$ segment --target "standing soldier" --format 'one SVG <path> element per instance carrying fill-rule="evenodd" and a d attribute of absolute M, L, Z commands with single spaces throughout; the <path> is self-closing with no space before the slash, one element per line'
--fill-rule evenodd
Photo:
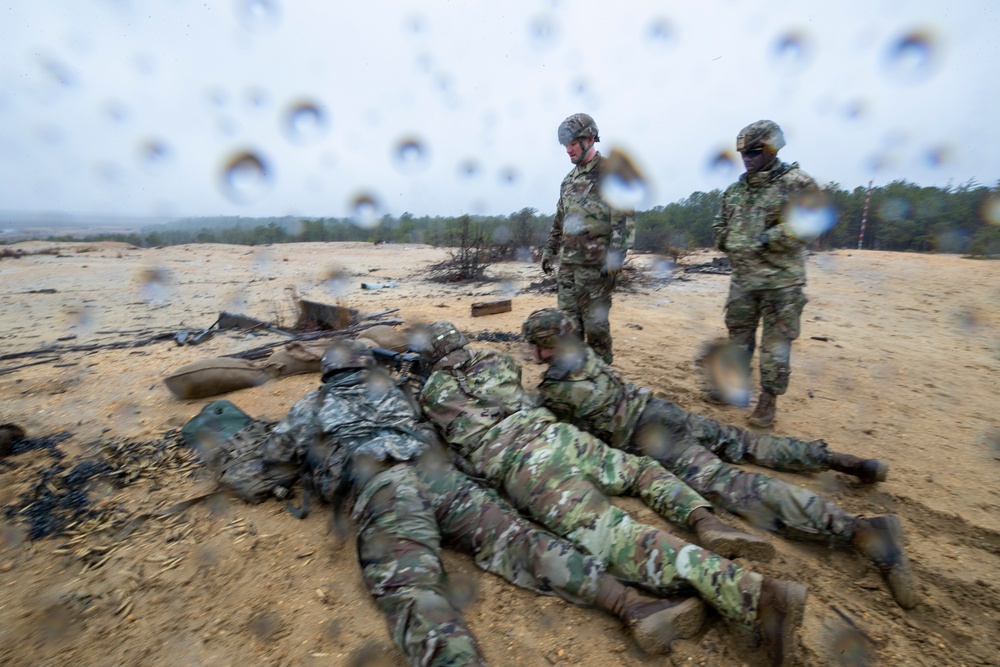
<path fill-rule="evenodd" d="M 754 352 L 758 321 L 763 320 L 760 359 L 761 393 L 748 423 L 761 427 L 772 427 L 776 408 L 776 397 L 786 393 L 789 379 L 791 343 L 799 336 L 801 313 L 807 300 L 803 292 L 805 277 L 804 247 L 807 241 L 788 223 L 792 208 L 820 194 L 815 181 L 801 170 L 797 163 L 788 164 L 778 160 L 777 153 L 786 143 L 778 124 L 768 119 L 751 123 L 739 132 L 736 143 L 746 170 L 739 180 L 727 188 L 713 226 L 713 236 L 717 247 L 728 255 L 733 269 L 725 316 L 730 342 L 740 349 L 746 373 Z M 706 398 L 719 403 L 722 397 L 711 391 Z"/>
<path fill-rule="evenodd" d="M 595 121 L 588 114 L 578 113 L 566 118 L 558 127 L 558 140 L 563 145 L 574 167 L 562 181 L 559 199 L 551 230 L 543 252 L 542 269 L 547 275 L 553 271 L 553 258 L 558 254 L 560 262 L 557 276 L 558 292 L 558 307 L 569 314 L 577 323 L 586 340 L 607 363 L 612 363 L 613 355 L 609 316 L 612 300 L 611 295 L 625 259 L 625 254 L 634 244 L 634 218 L 632 212 L 614 208 L 601 197 L 602 155 L 596 150 L 599 134 Z"/>

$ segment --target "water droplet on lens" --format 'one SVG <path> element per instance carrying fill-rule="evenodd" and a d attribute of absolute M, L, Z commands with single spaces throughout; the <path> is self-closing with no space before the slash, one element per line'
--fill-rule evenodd
<path fill-rule="evenodd" d="M 949 160 L 951 153 L 951 149 L 946 146 L 935 146 L 927 149 L 925 153 L 925 158 L 928 165 L 935 168 L 943 165 Z"/>
<path fill-rule="evenodd" d="M 661 17 L 653 20 L 650 24 L 647 33 L 650 39 L 656 43 L 665 46 L 672 45 L 674 41 L 676 32 L 675 28 L 671 21 Z"/>
<path fill-rule="evenodd" d="M 424 31 L 426 27 L 426 22 L 423 16 L 417 15 L 412 15 L 405 21 L 404 26 L 407 30 L 413 33 L 418 34 Z"/>
<path fill-rule="evenodd" d="M 776 64 L 783 72 L 791 74 L 803 70 L 808 64 L 811 55 L 807 39 L 801 34 L 797 32 L 789 32 L 779 37 L 774 44 L 773 57 Z"/>
<path fill-rule="evenodd" d="M 494 243 L 502 244 L 508 242 L 511 237 L 511 233 L 509 229 L 506 225 L 499 225 L 492 231 L 492 239 Z"/>
<path fill-rule="evenodd" d="M 254 108 L 262 108 L 268 105 L 270 101 L 270 97 L 266 90 L 259 88 L 254 88 L 247 91 L 245 95 L 246 104 Z"/>
<path fill-rule="evenodd" d="M 937 64 L 937 58 L 935 41 L 932 35 L 926 31 L 914 31 L 903 36 L 893 42 L 890 46 L 886 55 L 886 66 L 889 74 L 905 83 L 916 83 L 924 80 L 932 74 Z"/>
<path fill-rule="evenodd" d="M 820 194 L 811 194 L 806 196 L 790 201 L 783 212 L 785 222 L 793 233 L 801 239 L 809 241 L 813 240 L 833 227 L 837 219 L 836 211 L 833 207 L 828 205 L 824 197 Z"/>
<path fill-rule="evenodd" d="M 480 171 L 480 164 L 475 160 L 470 158 L 463 161 L 458 168 L 459 174 L 464 177 L 475 177 Z"/>
<path fill-rule="evenodd" d="M 709 171 L 721 175 L 729 175 L 735 172 L 739 163 L 734 153 L 728 150 L 723 150 L 709 158 L 708 167 Z"/>
<path fill-rule="evenodd" d="M 104 107 L 104 112 L 112 122 L 123 122 L 128 118 L 129 112 L 128 108 L 122 103 L 115 101 L 108 101 Z"/>
<path fill-rule="evenodd" d="M 312 143 L 319 139 L 327 131 L 328 118 L 324 109 L 320 104 L 309 101 L 302 101 L 292 105 L 287 112 L 285 119 L 285 129 L 287 137 L 295 143 L 302 144 Z"/>
<path fill-rule="evenodd" d="M 673 273 L 676 266 L 672 261 L 664 257 L 655 257 L 650 267 L 650 273 L 652 277 L 658 280 L 669 280 L 673 277 Z"/>
<path fill-rule="evenodd" d="M 514 167 L 506 167 L 500 171 L 500 179 L 503 184 L 508 185 L 516 183 L 520 175 L 519 171 Z"/>
<path fill-rule="evenodd" d="M 517 284 L 514 280 L 505 280 L 501 282 L 500 291 L 501 295 L 507 297 L 512 297 L 518 295 L 520 291 Z"/>
<path fill-rule="evenodd" d="M 238 0 L 236 4 L 237 19 L 244 28 L 251 32 L 260 33 L 275 29 L 281 21 L 281 4 L 276 0 Z"/>
<path fill-rule="evenodd" d="M 224 163 L 221 175 L 221 186 L 224 194 L 234 203 L 245 204 L 256 202 L 266 194 L 272 185 L 272 174 L 268 163 L 254 151 L 243 151 L 235 154 Z"/>
<path fill-rule="evenodd" d="M 372 228 L 378 225 L 380 210 L 380 205 L 376 196 L 367 192 L 363 192 L 354 196 L 350 202 L 350 210 L 349 214 L 353 223 L 364 228 Z"/>
<path fill-rule="evenodd" d="M 147 166 L 156 167 L 169 160 L 171 153 L 170 148 L 164 143 L 155 139 L 150 139 L 141 143 L 138 150 L 141 159 Z"/>
<path fill-rule="evenodd" d="M 854 100 L 847 104 L 844 110 L 845 117 L 850 120 L 858 120 L 864 116 L 866 112 L 866 106 L 863 100 Z"/>
<path fill-rule="evenodd" d="M 464 575 L 459 574 L 448 576 L 446 582 L 446 596 L 457 609 L 462 610 L 472 603 L 477 595 L 478 587 L 476 580 Z"/>
<path fill-rule="evenodd" d="M 51 59 L 45 58 L 41 58 L 40 63 L 43 69 L 52 80 L 59 85 L 66 87 L 71 87 L 76 81 L 76 77 L 68 66 L 61 62 Z"/>
<path fill-rule="evenodd" d="M 348 292 L 350 288 L 349 274 L 342 267 L 330 267 L 321 277 L 320 283 L 323 289 L 329 294 L 334 297 L 338 297 L 342 296 Z"/>
<path fill-rule="evenodd" d="M 830 650 L 838 665 L 846 667 L 870 667 L 875 664 L 876 657 L 868 641 L 860 631 L 850 627 L 845 627 L 833 636 Z"/>
<path fill-rule="evenodd" d="M 888 221 L 900 221 L 907 218 L 910 212 L 910 205 L 905 199 L 899 198 L 891 198 L 882 203 L 878 208 L 878 213 L 881 218 Z"/>
<path fill-rule="evenodd" d="M 141 271 L 138 278 L 140 293 L 143 300 L 152 305 L 159 305 L 165 303 L 168 299 L 170 295 L 172 281 L 169 271 L 163 268 L 153 267 Z"/>
<path fill-rule="evenodd" d="M 1000 194 L 994 194 L 985 199 L 982 206 L 982 214 L 986 221 L 994 225 L 1000 226 Z"/>
<path fill-rule="evenodd" d="M 643 205 L 649 197 L 649 188 L 645 178 L 630 156 L 622 150 L 613 147 L 602 164 L 602 173 L 599 186 L 602 198 L 611 206 L 620 210 L 635 210 Z"/>
<path fill-rule="evenodd" d="M 419 139 L 412 137 L 408 137 L 401 140 L 397 145 L 394 151 L 394 161 L 400 172 L 407 174 L 415 174 L 424 171 L 427 167 L 429 162 L 428 151 Z"/>
<path fill-rule="evenodd" d="M 94 317 L 92 311 L 84 305 L 70 305 L 65 308 L 63 312 L 63 320 L 64 326 L 69 332 L 78 336 L 86 336 L 94 327 Z"/>
<path fill-rule="evenodd" d="M 531 43 L 534 48 L 540 50 L 548 48 L 552 46 L 556 39 L 558 30 L 557 26 L 550 17 L 544 16 L 538 16 L 531 20 L 528 30 L 529 38 Z"/>

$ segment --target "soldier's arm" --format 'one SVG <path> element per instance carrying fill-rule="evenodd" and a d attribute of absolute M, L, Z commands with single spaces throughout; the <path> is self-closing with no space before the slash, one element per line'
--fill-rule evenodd
<path fill-rule="evenodd" d="M 543 254 L 551 257 L 558 255 L 560 251 L 563 231 L 563 224 L 565 213 L 561 197 L 557 205 L 556 211 L 547 241 L 544 248 Z"/>
<path fill-rule="evenodd" d="M 729 230 L 729 223 L 731 215 L 731 209 L 728 203 L 726 194 L 724 194 L 719 212 L 714 218 L 712 226 L 713 241 L 718 249 L 724 252 L 726 251 L 726 240 Z"/>
<path fill-rule="evenodd" d="M 787 252 L 798 250 L 814 239 L 806 234 L 808 226 L 804 225 L 796 229 L 794 224 L 790 224 L 786 214 L 790 208 L 794 208 L 796 200 L 800 202 L 803 217 L 816 214 L 814 207 L 822 206 L 822 192 L 814 181 L 809 177 L 801 174 L 794 183 L 789 194 L 783 199 L 786 203 L 778 223 L 766 231 L 767 246 L 770 251 Z M 788 202 L 792 202 L 792 207 L 787 206 Z"/>
<path fill-rule="evenodd" d="M 620 253 L 622 262 L 627 251 L 633 248 L 635 239 L 635 228 L 634 215 L 633 211 L 623 212 L 612 211 L 612 229 L 609 250 Z"/>

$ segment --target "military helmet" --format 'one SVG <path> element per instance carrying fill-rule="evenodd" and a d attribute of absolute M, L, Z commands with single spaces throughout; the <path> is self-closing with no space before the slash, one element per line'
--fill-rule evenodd
<path fill-rule="evenodd" d="M 736 142 L 736 151 L 742 153 L 750 150 L 767 148 L 776 153 L 785 145 L 785 139 L 782 130 L 775 122 L 768 120 L 761 120 L 750 124 L 739 132 Z"/>
<path fill-rule="evenodd" d="M 590 115 L 583 113 L 572 114 L 559 125 L 558 132 L 558 141 L 564 146 L 569 144 L 575 139 L 582 137 L 588 137 L 592 138 L 596 141 L 600 141 L 598 128 L 595 121 Z"/>
<path fill-rule="evenodd" d="M 578 336 L 575 322 L 562 311 L 554 308 L 545 308 L 532 312 L 524 322 L 522 328 L 522 333 L 528 342 L 546 348 L 555 348 L 559 342 L 568 338 Z"/>
<path fill-rule="evenodd" d="M 423 333 L 427 340 L 420 346 L 419 353 L 431 363 L 435 363 L 451 352 L 465 347 L 469 341 L 452 323 L 445 321 L 440 321 L 428 325 Z"/>
<path fill-rule="evenodd" d="M 336 342 L 326 349 L 321 360 L 321 368 L 322 378 L 325 382 L 330 375 L 342 370 L 369 368 L 373 367 L 376 362 L 370 348 L 360 341 L 351 339 L 347 339 Z"/>

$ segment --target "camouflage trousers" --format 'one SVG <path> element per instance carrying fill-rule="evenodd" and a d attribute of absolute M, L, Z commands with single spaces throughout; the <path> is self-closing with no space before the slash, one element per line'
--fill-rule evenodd
<path fill-rule="evenodd" d="M 534 527 L 492 490 L 478 485 L 441 457 L 425 454 L 417 463 L 401 463 L 374 475 L 364 486 L 354 507 L 359 520 L 358 553 L 364 580 L 385 616 L 393 639 L 415 667 L 451 667 L 486 664 L 485 658 L 461 615 L 458 602 L 450 590 L 440 556 L 442 545 L 472 555 L 478 566 L 524 588 L 540 593 L 553 594 L 579 604 L 593 604 L 605 565 L 567 541 Z"/>
<path fill-rule="evenodd" d="M 800 538 L 832 538 L 843 542 L 851 539 L 856 517 L 809 490 L 768 476 L 743 470 L 728 463 L 750 462 L 780 470 L 825 470 L 829 468 L 830 452 L 823 441 L 804 442 L 790 438 L 755 434 L 687 412 L 669 401 L 654 397 L 649 402 L 640 417 L 629 447 L 634 453 L 653 457 L 712 502 L 762 528 Z"/>
<path fill-rule="evenodd" d="M 568 314 L 575 322 L 584 339 L 605 362 L 612 363 L 613 355 L 609 316 L 612 303 L 612 293 L 616 282 L 614 277 L 601 275 L 600 266 L 569 264 L 562 263 L 559 268 L 557 276 L 558 293 L 557 298 L 557 308 Z"/>
<path fill-rule="evenodd" d="M 725 320 L 731 341 L 744 350 L 747 367 L 753 356 L 758 323 L 762 321 L 760 360 L 760 382 L 763 389 L 775 395 L 783 395 L 787 390 L 790 374 L 791 343 L 799 336 L 801 313 L 807 301 L 801 286 L 797 286 L 768 290 L 744 290 L 732 282 L 727 300 Z"/>
<path fill-rule="evenodd" d="M 502 490 L 517 508 L 557 534 L 575 542 L 607 564 L 609 572 L 622 580 L 665 596 L 693 589 L 725 617 L 754 626 L 762 576 L 744 569 L 717 554 L 687 542 L 667 532 L 635 521 L 627 512 L 613 505 L 608 496 L 639 495 L 647 505 L 672 521 L 685 526 L 689 513 L 698 507 L 710 507 L 706 501 L 649 457 L 637 457 L 611 448 L 594 437 L 564 423 L 541 424 L 537 432 L 502 446 L 479 449 L 474 465 Z"/>

